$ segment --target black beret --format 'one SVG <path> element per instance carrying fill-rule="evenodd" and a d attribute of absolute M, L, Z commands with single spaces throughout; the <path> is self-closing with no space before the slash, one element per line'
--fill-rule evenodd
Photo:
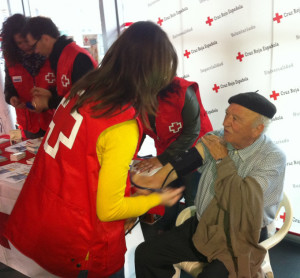
<path fill-rule="evenodd" d="M 228 103 L 229 101 L 229 104 L 233 103 L 238 104 L 247 108 L 253 111 L 272 119 L 276 112 L 276 108 L 274 104 L 264 97 L 256 92 L 248 92 L 246 93 L 241 93 L 233 96 L 229 98 Z"/>

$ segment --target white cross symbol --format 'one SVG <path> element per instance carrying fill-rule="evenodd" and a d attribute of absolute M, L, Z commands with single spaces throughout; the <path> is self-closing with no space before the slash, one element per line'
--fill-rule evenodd
<path fill-rule="evenodd" d="M 182 127 L 182 123 L 180 122 L 173 122 L 169 127 L 169 131 L 174 133 L 178 133 Z"/>
<path fill-rule="evenodd" d="M 45 76 L 45 80 L 49 82 L 47 83 L 50 83 L 51 84 L 55 82 L 55 77 L 54 73 L 50 72 Z"/>
<path fill-rule="evenodd" d="M 51 147 L 48 143 L 48 141 L 55 127 L 55 124 L 53 120 L 51 122 L 49 126 L 49 131 L 46 139 L 44 144 L 44 148 L 45 152 L 49 154 L 51 157 L 55 159 L 57 153 L 59 148 L 60 142 L 64 145 L 70 149 L 72 149 L 73 143 L 74 145 L 75 140 L 83 119 L 82 115 L 81 115 L 75 111 L 70 114 L 75 120 L 75 123 L 73 127 L 70 135 L 69 138 L 64 135 L 62 131 L 60 131 L 60 132 L 54 147 Z M 64 109 L 65 108 L 69 102 L 64 97 L 56 111 L 57 112 L 61 105 Z"/>
<path fill-rule="evenodd" d="M 67 87 L 70 83 L 70 81 L 65 74 L 64 75 L 63 74 L 61 78 L 61 82 L 63 86 L 63 87 Z"/>

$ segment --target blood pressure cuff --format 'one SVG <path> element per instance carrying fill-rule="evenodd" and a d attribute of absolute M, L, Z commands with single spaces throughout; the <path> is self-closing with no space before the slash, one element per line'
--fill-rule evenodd
<path fill-rule="evenodd" d="M 201 156 L 195 147 L 193 147 L 169 162 L 172 165 L 176 172 L 179 178 L 183 177 L 192 172 L 199 167 L 203 165 L 203 160 Z"/>

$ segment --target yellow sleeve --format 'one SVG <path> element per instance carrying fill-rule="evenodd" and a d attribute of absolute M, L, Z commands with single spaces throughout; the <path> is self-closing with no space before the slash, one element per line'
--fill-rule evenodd
<path fill-rule="evenodd" d="M 136 120 L 131 120 L 113 126 L 102 132 L 97 141 L 97 154 L 101 168 L 99 173 L 97 197 L 97 215 L 101 221 L 113 221 L 132 217 L 136 217 L 145 213 L 151 208 L 159 204 L 161 200 L 160 194 L 154 193 L 146 196 L 124 197 L 129 166 L 136 150 L 139 133 L 138 126 Z"/>

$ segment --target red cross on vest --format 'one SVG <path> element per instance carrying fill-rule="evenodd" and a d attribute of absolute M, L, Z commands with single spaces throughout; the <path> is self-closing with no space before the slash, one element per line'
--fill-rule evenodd
<path fill-rule="evenodd" d="M 182 127 L 182 123 L 180 122 L 173 122 L 169 127 L 169 131 L 174 133 L 178 133 Z"/>
<path fill-rule="evenodd" d="M 70 78 L 69 80 L 65 74 L 63 76 L 62 74 L 61 81 L 63 87 L 67 87 L 70 83 Z"/>
<path fill-rule="evenodd" d="M 44 144 L 44 148 L 45 152 L 49 154 L 54 160 L 58 150 L 61 143 L 70 149 L 71 149 L 73 145 L 82 122 L 83 118 L 77 111 L 71 113 L 71 109 L 74 104 L 74 100 L 66 102 L 64 97 L 56 111 L 52 121 L 49 126 L 49 130 Z"/>
<path fill-rule="evenodd" d="M 55 82 L 55 77 L 54 73 L 50 72 L 45 76 L 45 80 L 48 81 L 49 84 L 51 84 Z"/>

